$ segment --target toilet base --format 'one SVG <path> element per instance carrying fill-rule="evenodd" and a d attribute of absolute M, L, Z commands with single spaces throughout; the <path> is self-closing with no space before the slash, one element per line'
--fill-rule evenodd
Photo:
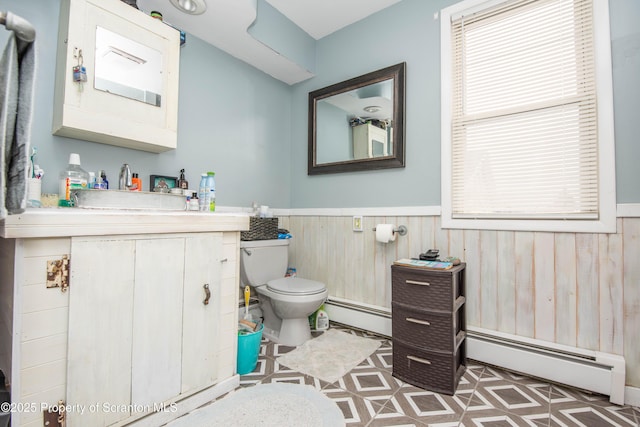
<path fill-rule="evenodd" d="M 308 322 L 308 318 L 300 318 L 296 319 L 282 319 L 280 331 L 270 328 L 265 318 L 265 323 L 263 331 L 263 336 L 278 344 L 295 347 L 301 345 L 308 340 L 311 339 L 310 327 Z"/>

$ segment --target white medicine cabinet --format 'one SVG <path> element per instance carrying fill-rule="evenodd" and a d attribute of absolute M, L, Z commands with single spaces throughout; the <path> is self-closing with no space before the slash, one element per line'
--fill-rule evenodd
<path fill-rule="evenodd" d="M 157 153 L 177 148 L 177 122 L 180 40 L 179 31 L 151 17 L 119 0 L 62 0 L 61 6 L 54 102 L 53 134 Z"/>

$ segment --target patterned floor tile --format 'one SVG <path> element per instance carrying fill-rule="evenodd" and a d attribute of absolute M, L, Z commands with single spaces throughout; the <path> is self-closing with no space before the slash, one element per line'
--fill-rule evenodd
<path fill-rule="evenodd" d="M 579 400 L 570 402 L 565 402 L 551 405 L 550 413 L 558 420 L 558 426 L 572 426 L 603 427 L 608 426 L 623 427 L 638 427 L 633 412 L 620 411 L 627 407 L 603 406 L 590 404 Z"/>
<path fill-rule="evenodd" d="M 380 396 L 388 396 L 389 399 L 401 386 L 401 382 L 394 377 L 390 372 L 383 370 L 358 370 L 354 369 L 336 382 L 335 385 L 343 390 L 347 390 L 362 397 L 370 399 L 376 399 Z"/>
<path fill-rule="evenodd" d="M 270 358 L 259 356 L 257 361 L 256 368 L 251 372 L 240 377 L 240 386 L 254 385 L 259 383 L 269 376 L 273 374 L 274 370 L 274 360 Z"/>
<path fill-rule="evenodd" d="M 287 383 L 304 385 L 308 385 L 312 386 L 318 390 L 320 390 L 327 384 L 322 381 L 309 375 L 304 374 L 296 372 L 278 372 L 266 378 L 262 382 L 263 384 L 268 383 Z"/>
<path fill-rule="evenodd" d="M 345 419 L 346 426 L 353 427 L 368 426 L 370 421 L 374 419 L 377 413 L 381 410 L 383 405 L 391 396 L 367 399 L 339 388 L 334 385 L 329 385 L 322 390 L 324 394 L 336 403 L 342 412 Z"/>
<path fill-rule="evenodd" d="M 515 414 L 495 409 L 491 411 L 480 413 L 473 413 L 469 412 L 465 414 L 460 424 L 466 426 L 485 427 L 505 427 L 528 426 L 534 426 L 537 424 L 529 422 L 525 419 Z"/>
<path fill-rule="evenodd" d="M 403 384 L 390 401 L 385 405 L 387 409 L 392 409 L 397 413 L 403 416 L 406 416 L 422 424 L 427 425 L 446 423 L 452 423 L 460 421 L 466 409 L 469 395 L 466 391 L 472 392 L 472 390 L 462 390 L 452 396 L 437 393 L 429 391 L 407 384 Z"/>
<path fill-rule="evenodd" d="M 282 382 L 312 385 L 335 402 L 344 414 L 346 425 L 352 427 L 414 426 L 419 427 L 505 427 L 509 426 L 556 427 L 605 427 L 609 426 L 640 427 L 640 409 L 631 407 L 612 405 L 606 396 L 597 395 L 531 378 L 470 360 L 453 396 L 435 393 L 406 383 L 392 376 L 392 343 L 388 338 L 340 325 L 330 326 L 336 329 L 359 336 L 380 340 L 381 345 L 373 354 L 336 382 L 331 384 L 293 370 L 276 362 L 279 356 L 292 351 L 295 347 L 278 345 L 266 339 L 262 340 L 256 370 L 240 377 L 241 388 L 263 383 Z M 312 336 L 318 336 L 322 332 L 312 332 Z"/>
<path fill-rule="evenodd" d="M 529 377 L 520 383 L 516 382 L 516 378 L 507 374 L 503 371 L 487 367 L 479 380 L 470 404 L 470 410 L 479 414 L 490 407 L 517 415 L 520 417 L 529 416 L 531 420 L 539 419 L 535 416 L 549 413 L 550 406 L 549 397 L 549 384 L 533 382 Z M 483 381 L 486 377 L 490 381 Z"/>
<path fill-rule="evenodd" d="M 369 369 L 369 368 L 385 370 L 391 372 L 392 370 L 392 358 L 393 356 L 391 344 L 389 340 L 381 340 L 381 345 L 372 355 L 368 357 L 362 362 L 354 368 L 354 370 Z"/>

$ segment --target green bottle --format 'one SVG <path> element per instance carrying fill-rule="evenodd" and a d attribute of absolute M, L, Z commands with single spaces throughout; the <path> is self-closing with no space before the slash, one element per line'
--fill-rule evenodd
<path fill-rule="evenodd" d="M 207 172 L 207 188 L 208 186 L 210 192 L 209 205 L 209 211 L 214 213 L 215 209 L 215 173 L 213 172 Z"/>

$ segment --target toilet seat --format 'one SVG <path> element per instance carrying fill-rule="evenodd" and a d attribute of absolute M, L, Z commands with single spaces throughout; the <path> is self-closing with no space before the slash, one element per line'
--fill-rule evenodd
<path fill-rule="evenodd" d="M 321 293 L 325 291 L 326 287 L 324 283 L 311 280 L 294 277 L 285 277 L 268 281 L 266 285 L 267 289 L 275 293 L 289 295 L 313 295 Z"/>

